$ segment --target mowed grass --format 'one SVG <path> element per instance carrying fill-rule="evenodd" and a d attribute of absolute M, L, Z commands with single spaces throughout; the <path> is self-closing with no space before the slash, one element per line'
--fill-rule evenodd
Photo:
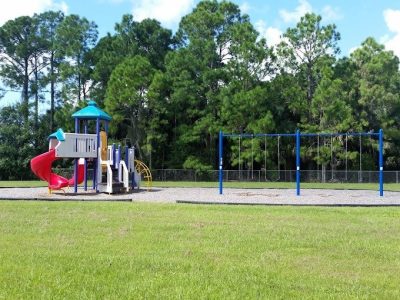
<path fill-rule="evenodd" d="M 187 299 L 278 299 L 296 298 L 329 299 L 367 298 L 400 299 L 400 208 L 347 208 L 208 206 L 135 203 L 46 202 L 2 201 L 0 206 L 0 299 L 128 299 L 182 298 Z"/>
<path fill-rule="evenodd" d="M 301 183 L 301 189 L 337 189 L 341 190 L 345 189 L 364 190 L 378 190 L 378 183 Z M 292 189 L 296 188 L 296 184 L 293 182 L 224 182 L 223 186 L 227 188 L 251 188 L 256 189 L 263 188 Z M 155 181 L 151 186 L 158 187 L 191 187 L 198 188 L 196 187 L 211 188 L 218 188 L 218 182 L 201 182 L 179 181 Z M 43 181 L 0 181 L 0 188 L 5 187 L 43 187 L 47 186 L 47 183 Z M 400 184 L 393 183 L 384 184 L 384 191 L 400 191 Z M 145 185 L 143 181 L 142 185 Z"/>
<path fill-rule="evenodd" d="M 36 180 L 29 181 L 27 180 L 22 180 L 20 181 L 0 181 L 0 188 L 4 188 L 21 187 L 44 187 L 48 185 L 47 182 Z"/>

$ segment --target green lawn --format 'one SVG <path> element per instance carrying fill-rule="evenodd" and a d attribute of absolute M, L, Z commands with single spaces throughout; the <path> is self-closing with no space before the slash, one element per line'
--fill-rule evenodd
<path fill-rule="evenodd" d="M 301 188 L 304 189 L 353 189 L 374 190 L 378 190 L 378 183 L 369 183 L 301 183 Z M 281 189 L 295 188 L 295 182 L 226 182 L 223 187 L 238 188 L 283 188 Z M 199 182 L 177 181 L 164 181 L 166 182 L 156 181 L 152 183 L 154 187 L 211 187 L 218 188 L 218 182 Z M 40 181 L 0 181 L 0 187 L 42 187 L 47 186 L 47 183 Z M 400 191 L 400 184 L 389 183 L 384 185 L 384 191 Z"/>
<path fill-rule="evenodd" d="M 42 187 L 47 186 L 47 182 L 41 181 L 0 181 L 0 188 L 5 187 Z"/>
<path fill-rule="evenodd" d="M 0 201 L 0 299 L 83 299 L 133 299 L 148 298 L 219 299 L 232 298 L 241 299 L 334 298 L 338 299 L 359 298 L 400 299 L 400 208 L 342 208 L 205 206 L 171 204 L 117 203 Z"/>

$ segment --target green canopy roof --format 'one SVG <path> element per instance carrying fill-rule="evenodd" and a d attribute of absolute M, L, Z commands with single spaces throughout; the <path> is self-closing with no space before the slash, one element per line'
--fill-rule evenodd
<path fill-rule="evenodd" d="M 92 100 L 88 101 L 88 106 L 78 111 L 73 114 L 72 115 L 73 118 L 84 119 L 97 119 L 110 121 L 112 119 L 111 116 L 99 108 L 96 102 Z"/>

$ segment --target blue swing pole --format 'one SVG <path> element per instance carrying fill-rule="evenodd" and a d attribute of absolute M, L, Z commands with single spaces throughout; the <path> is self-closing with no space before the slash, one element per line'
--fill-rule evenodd
<path fill-rule="evenodd" d="M 219 132 L 219 158 L 218 162 L 219 166 L 219 194 L 222 195 L 223 193 L 223 157 L 222 159 L 223 151 L 223 133 L 221 129 Z"/>
<path fill-rule="evenodd" d="M 97 178 L 98 172 L 98 168 L 100 167 L 100 168 L 102 167 L 97 164 L 99 164 L 99 158 L 98 156 L 95 160 L 94 158 L 93 176 L 93 189 L 96 190 L 97 194 L 99 191 L 98 182 L 99 178 Z M 97 144 L 98 149 L 100 146 L 100 120 L 98 117 L 96 120 L 96 126 Z"/>
<path fill-rule="evenodd" d="M 75 158 L 74 163 L 74 193 L 77 193 L 78 187 L 78 182 L 77 184 L 78 178 L 78 158 Z M 79 119 L 77 118 L 75 118 L 75 133 L 79 133 Z M 77 150 L 77 141 L 75 141 L 75 147 Z"/>
<path fill-rule="evenodd" d="M 296 195 L 299 196 L 300 196 L 300 130 L 297 130 L 296 133 Z"/>
<path fill-rule="evenodd" d="M 383 131 L 381 128 L 379 131 L 379 193 L 382 198 L 383 195 Z"/>
<path fill-rule="evenodd" d="M 84 162 L 84 190 L 87 191 L 87 180 L 88 182 L 87 177 L 87 160 L 85 157 Z M 85 120 L 84 123 L 84 133 L 87 134 L 88 128 L 88 120 Z"/>

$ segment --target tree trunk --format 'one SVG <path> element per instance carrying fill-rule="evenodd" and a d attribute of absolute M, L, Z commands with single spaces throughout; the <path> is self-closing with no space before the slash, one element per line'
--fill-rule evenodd
<path fill-rule="evenodd" d="M 81 100 L 81 75 L 79 71 L 78 74 L 78 104 Z"/>
<path fill-rule="evenodd" d="M 83 100 L 85 101 L 87 98 L 86 88 L 86 84 L 82 84 L 82 88 Z"/>
<path fill-rule="evenodd" d="M 150 142 L 150 146 L 149 161 L 149 168 L 152 169 L 152 146 Z"/>
<path fill-rule="evenodd" d="M 209 158 L 209 163 L 210 165 L 214 165 L 215 161 L 215 158 L 214 153 L 216 152 L 214 148 L 213 150 L 213 141 L 212 134 L 210 133 L 208 134 L 209 142 L 209 152 L 208 150 Z"/>
<path fill-rule="evenodd" d="M 165 155 L 165 147 L 162 147 L 162 158 L 161 165 L 161 169 L 164 169 Z"/>
<path fill-rule="evenodd" d="M 322 183 L 326 183 L 326 165 L 324 164 L 322 164 L 322 171 L 321 169 L 322 177 Z"/>
<path fill-rule="evenodd" d="M 37 132 L 38 126 L 39 112 L 38 108 L 39 104 L 39 91 L 38 76 L 37 61 L 37 57 L 35 57 L 34 68 L 34 74 L 35 82 L 34 87 L 35 87 L 34 91 L 35 99 L 35 109 L 34 122 L 34 126 L 35 132 Z"/>
<path fill-rule="evenodd" d="M 80 56 L 78 53 L 77 60 L 77 71 L 78 75 L 77 84 L 78 103 L 80 103 L 81 99 L 81 76 L 81 67 Z"/>
<path fill-rule="evenodd" d="M 51 54 L 50 63 L 50 128 L 52 133 L 54 130 L 54 120 L 55 100 L 55 85 L 54 66 L 54 53 L 52 50 Z"/>
<path fill-rule="evenodd" d="M 136 123 L 135 120 L 136 119 L 133 114 L 132 114 L 130 118 L 131 127 L 130 136 L 132 143 L 133 146 L 134 144 L 136 151 L 137 149 L 138 157 L 143 160 L 143 155 L 142 150 L 140 146 L 140 142 L 138 141 L 141 141 L 140 136 L 140 134 Z"/>
<path fill-rule="evenodd" d="M 313 95 L 313 83 L 312 70 L 312 66 L 309 62 L 307 65 L 307 100 L 308 108 L 312 107 L 311 106 Z M 311 121 L 311 111 L 312 110 L 308 109 L 308 121 Z"/>
<path fill-rule="evenodd" d="M 29 90 L 28 92 L 29 86 L 29 80 L 28 67 L 29 61 L 28 63 L 28 58 L 25 58 L 24 61 L 24 75 L 23 86 L 22 105 L 22 111 L 25 124 L 26 125 L 28 124 L 29 112 Z"/>

